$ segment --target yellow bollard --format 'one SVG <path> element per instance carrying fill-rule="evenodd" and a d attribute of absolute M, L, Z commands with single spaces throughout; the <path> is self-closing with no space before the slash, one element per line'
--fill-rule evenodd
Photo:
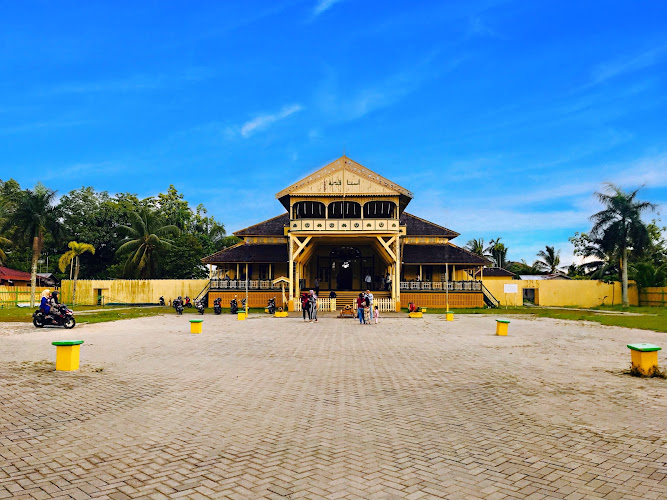
<path fill-rule="evenodd" d="M 288 312 L 286 311 L 281 311 L 283 312 L 277 311 L 274 314 L 275 317 L 279 318 L 283 318 L 288 317 Z"/>
<path fill-rule="evenodd" d="M 80 345 L 85 342 L 82 340 L 75 340 L 73 341 L 62 341 L 52 342 L 52 345 L 56 345 L 56 371 L 75 371 L 79 369 L 80 351 Z"/>
<path fill-rule="evenodd" d="M 412 318 L 421 318 L 423 317 L 423 313 L 420 311 L 418 312 L 409 312 L 409 317 Z"/>
<path fill-rule="evenodd" d="M 240 310 L 237 314 L 237 317 L 239 321 L 247 319 L 247 315 L 245 312 L 241 311 Z"/>
<path fill-rule="evenodd" d="M 192 334 L 198 334 L 202 333 L 203 319 L 192 319 L 191 321 L 190 319 L 191 328 L 190 330 Z"/>
<path fill-rule="evenodd" d="M 508 326 L 510 322 L 509 320 L 496 320 L 497 324 L 496 331 L 496 335 L 503 336 L 507 336 L 508 334 Z"/>
<path fill-rule="evenodd" d="M 447 311 L 446 314 L 446 321 L 453 321 L 454 319 L 454 317 L 453 312 Z"/>
<path fill-rule="evenodd" d="M 631 359 L 632 369 L 638 371 L 641 375 L 650 376 L 658 371 L 658 352 L 662 348 L 656 345 L 644 343 L 638 344 L 630 344 L 626 346 L 631 350 Z"/>

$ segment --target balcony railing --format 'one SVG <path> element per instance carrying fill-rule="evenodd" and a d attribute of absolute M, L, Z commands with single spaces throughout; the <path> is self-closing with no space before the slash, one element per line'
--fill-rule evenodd
<path fill-rule="evenodd" d="M 342 232 L 340 231 L 361 232 L 400 232 L 400 223 L 398 219 L 292 219 L 290 222 L 290 231 L 323 231 L 321 232 L 331 231 Z"/>
<path fill-rule="evenodd" d="M 217 290 L 224 290 L 228 289 L 233 290 L 246 290 L 246 280 L 210 279 L 210 288 Z M 248 280 L 248 290 L 281 290 L 281 284 L 273 284 L 271 280 Z"/>
<path fill-rule="evenodd" d="M 400 289 L 407 291 L 465 291 L 482 291 L 482 281 L 468 280 L 470 281 L 451 281 L 447 282 L 437 281 L 416 281 L 400 282 Z"/>

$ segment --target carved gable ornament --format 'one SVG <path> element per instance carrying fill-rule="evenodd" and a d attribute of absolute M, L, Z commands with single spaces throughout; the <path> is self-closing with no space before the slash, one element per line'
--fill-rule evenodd
<path fill-rule="evenodd" d="M 381 195 L 385 196 L 402 195 L 412 198 L 413 196 L 411 192 L 392 182 L 346 157 L 341 157 L 333 162 L 282 191 L 276 195 L 277 199 L 287 195 L 305 196 L 320 195 Z"/>

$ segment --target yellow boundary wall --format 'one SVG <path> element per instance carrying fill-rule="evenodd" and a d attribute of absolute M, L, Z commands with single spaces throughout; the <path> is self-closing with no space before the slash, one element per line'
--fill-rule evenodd
<path fill-rule="evenodd" d="M 208 283 L 209 279 L 177 280 L 81 280 L 77 280 L 76 303 L 82 305 L 98 305 L 98 289 L 104 298 L 104 303 L 120 303 L 137 304 L 152 303 L 157 304 L 160 296 L 163 296 L 167 304 L 179 295 L 183 297 L 188 296 L 193 300 Z M 71 305 L 72 289 L 72 282 L 64 279 L 61 283 L 61 301 Z"/>
<path fill-rule="evenodd" d="M 639 299 L 640 305 L 645 306 L 663 307 L 667 306 L 667 287 L 648 287 L 641 289 Z"/>
<path fill-rule="evenodd" d="M 602 305 L 619 305 L 621 301 L 621 283 L 608 284 L 595 280 L 512 280 L 484 279 L 484 284 L 502 305 L 523 305 L 523 288 L 535 289 L 537 306 L 563 306 L 596 307 Z M 164 297 L 166 302 L 179 296 L 195 298 L 207 284 L 207 279 L 194 280 L 77 280 L 77 304 L 94 305 L 98 303 L 98 290 L 102 290 L 105 303 L 126 303 L 130 304 L 157 303 L 160 296 Z M 71 303 L 71 292 L 72 286 L 70 280 L 63 280 L 60 287 L 62 300 L 66 303 Z M 632 282 L 629 289 L 629 297 L 631 305 L 638 305 L 638 289 Z M 519 293 L 504 295 L 504 284 L 516 284 Z M 277 297 L 280 303 L 280 293 L 272 291 L 269 295 Z M 407 303 L 404 299 L 409 296 L 409 292 L 403 292 L 401 301 Z M 473 307 L 473 304 L 459 304 L 459 307 Z M 266 298 L 262 294 L 261 301 L 263 307 Z M 43 288 L 37 288 L 38 296 Z M 243 293 L 233 292 L 241 297 Z"/>
<path fill-rule="evenodd" d="M 597 307 L 601 305 L 621 305 L 622 289 L 620 282 L 608 284 L 598 280 L 513 280 L 483 279 L 483 283 L 487 288 L 500 302 L 501 306 L 523 306 L 523 288 L 535 289 L 536 305 L 549 306 Z M 630 305 L 638 305 L 638 292 L 635 283 L 631 282 L 628 290 Z M 515 284 L 518 288 L 518 294 L 504 294 L 504 284 Z"/>

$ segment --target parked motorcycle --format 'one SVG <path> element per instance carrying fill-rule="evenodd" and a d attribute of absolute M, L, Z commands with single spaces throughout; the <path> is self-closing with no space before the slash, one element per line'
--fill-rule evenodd
<path fill-rule="evenodd" d="M 182 315 L 184 307 L 183 306 L 183 299 L 179 296 L 178 298 L 173 301 L 173 307 L 175 308 L 177 315 Z"/>
<path fill-rule="evenodd" d="M 268 301 L 267 309 L 269 314 L 274 314 L 276 311 L 276 298 L 274 297 L 275 298 L 270 298 Z"/>
<path fill-rule="evenodd" d="M 221 304 L 221 298 L 219 297 L 214 300 L 214 312 L 216 315 L 220 315 L 222 311 Z"/>
<path fill-rule="evenodd" d="M 35 327 L 41 328 L 45 326 L 61 326 L 67 329 L 70 329 L 74 327 L 76 323 L 73 313 L 65 304 L 60 304 L 52 307 L 49 314 L 45 314 L 42 309 L 37 309 L 33 314 L 33 323 Z"/>
<path fill-rule="evenodd" d="M 238 311 L 238 303 L 236 298 L 235 298 L 230 301 L 230 310 L 231 314 L 236 314 Z"/>
<path fill-rule="evenodd" d="M 160 296 L 159 301 L 159 306 L 165 306 L 165 301 L 163 296 Z"/>
<path fill-rule="evenodd" d="M 196 308 L 200 315 L 203 315 L 205 311 L 205 306 L 203 300 L 196 300 L 195 303 Z"/>
<path fill-rule="evenodd" d="M 184 307 L 192 308 L 191 298 L 190 300 L 189 296 L 186 296 L 185 299 Z"/>

